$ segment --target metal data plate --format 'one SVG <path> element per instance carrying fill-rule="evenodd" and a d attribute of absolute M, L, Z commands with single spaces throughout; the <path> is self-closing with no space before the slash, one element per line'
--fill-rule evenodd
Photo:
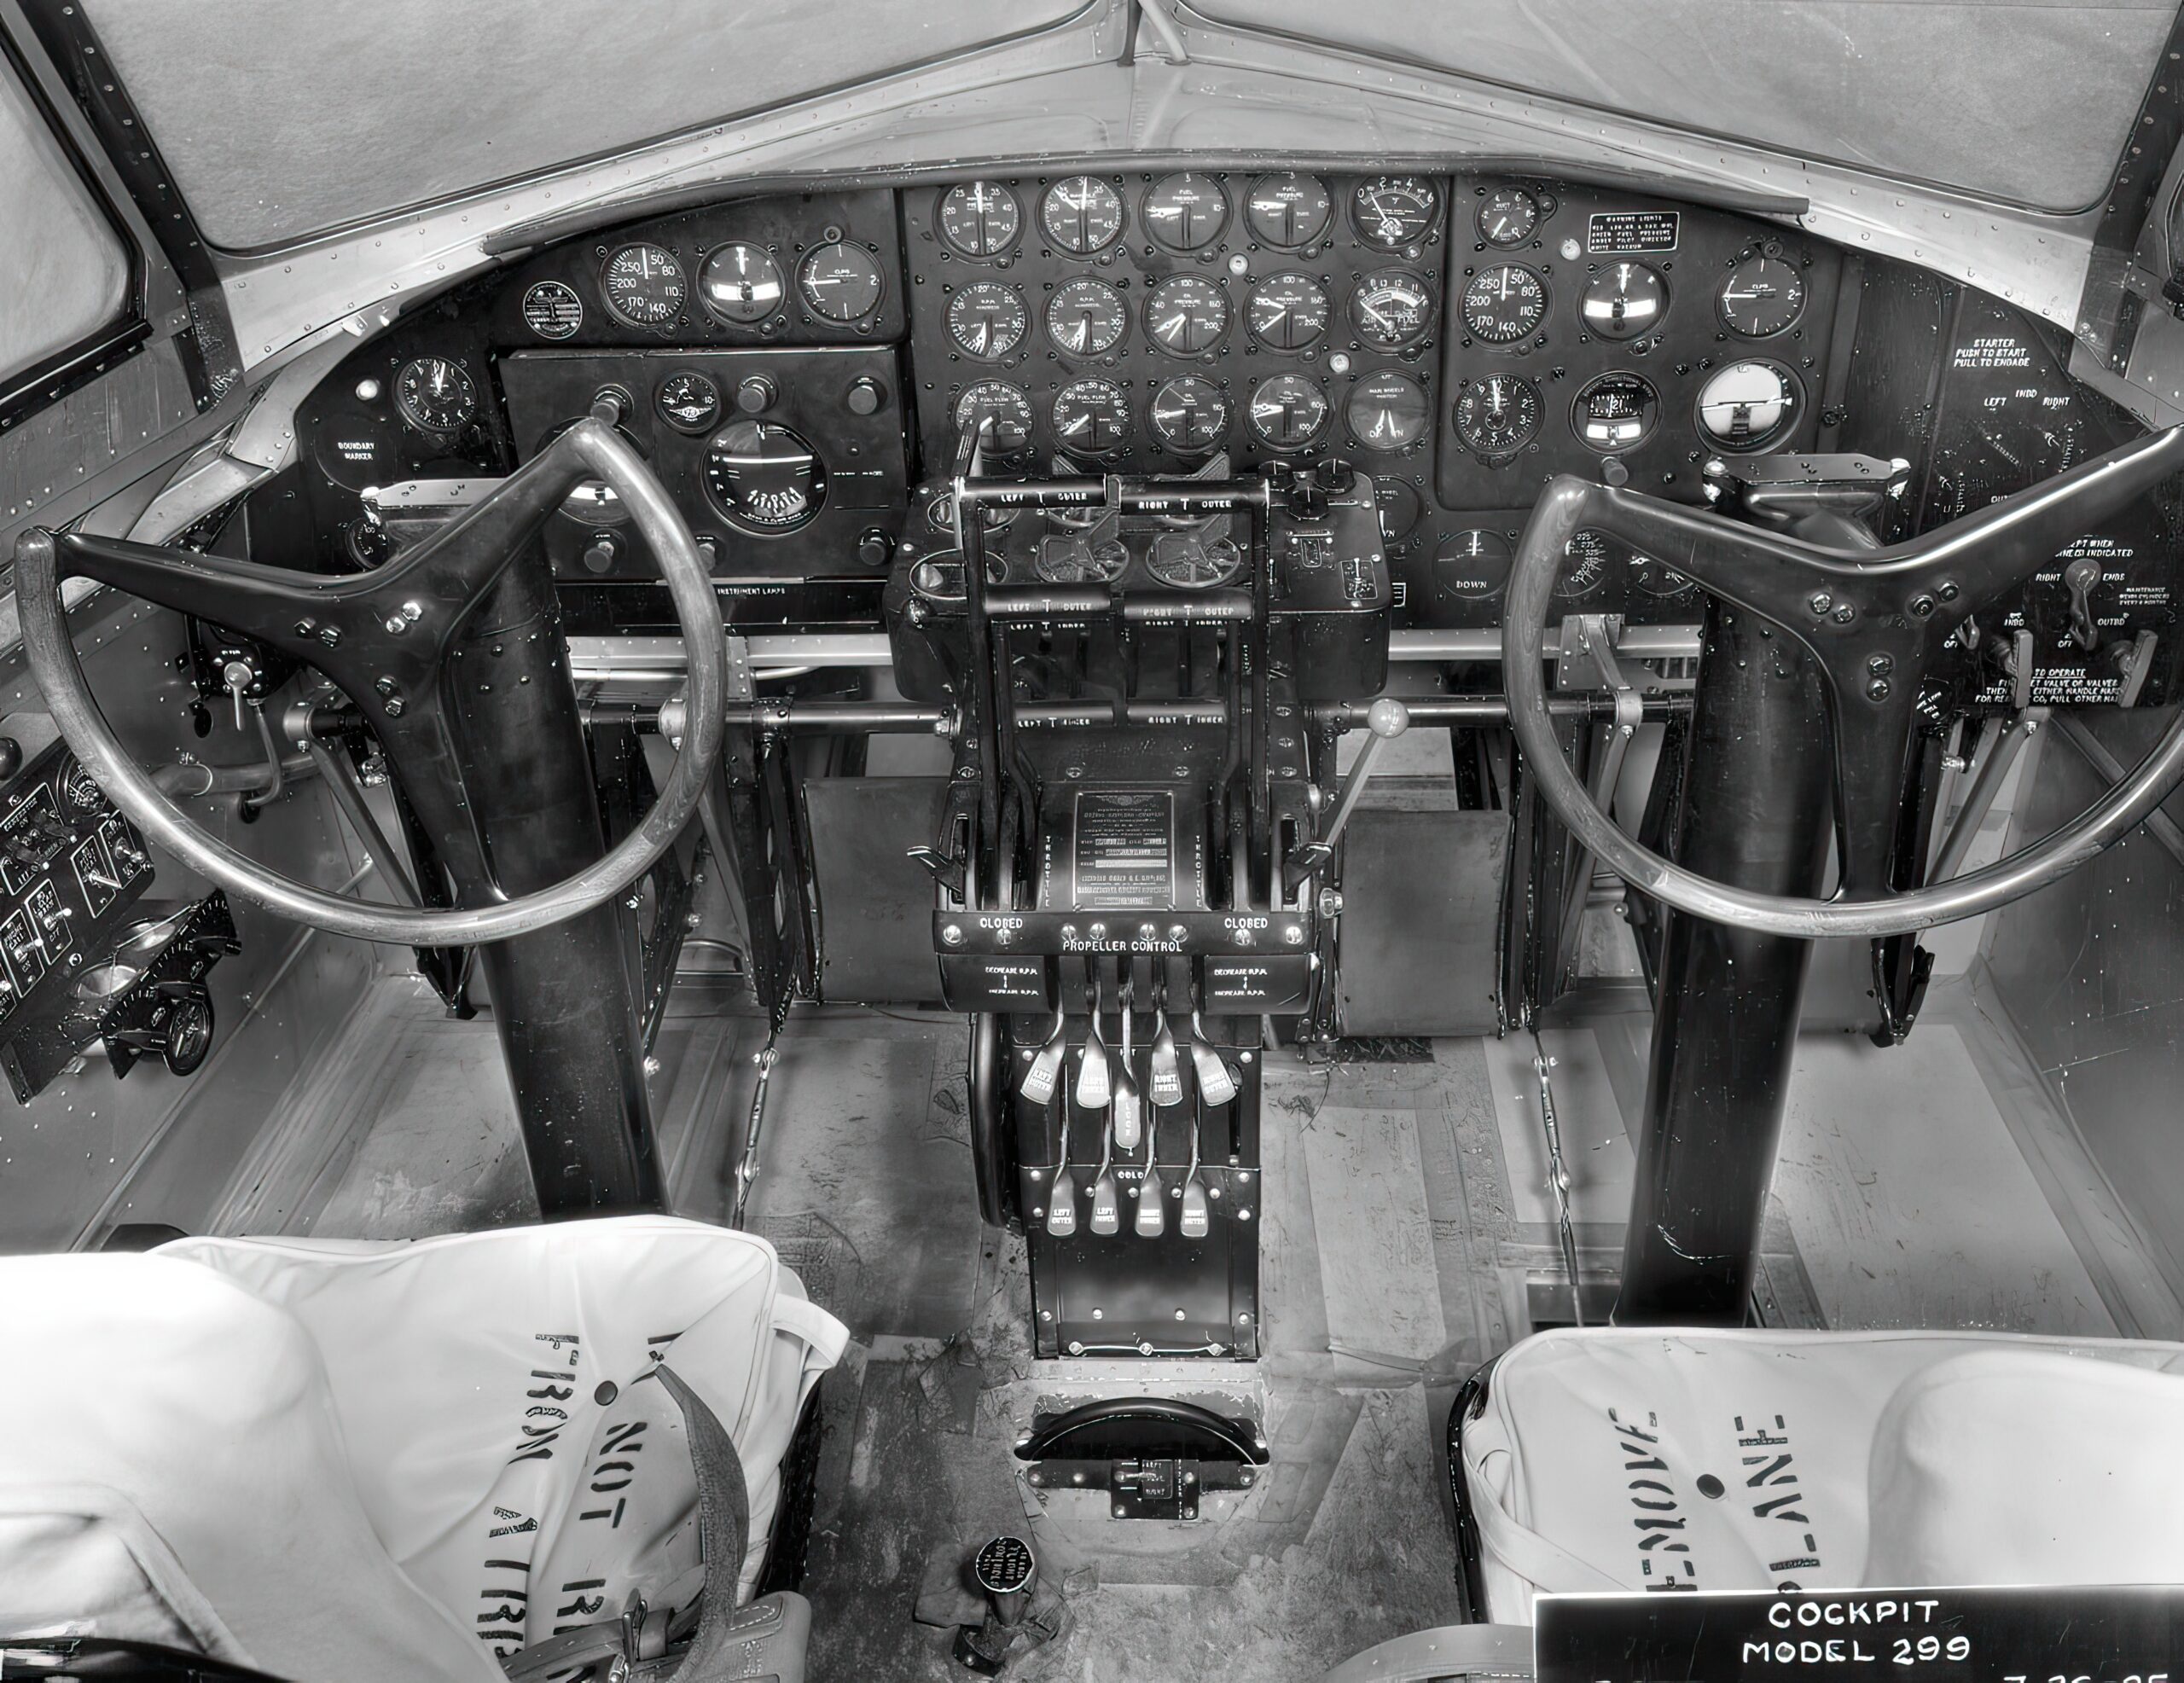
<path fill-rule="evenodd" d="M 1535 1604 L 1536 1683 L 1686 1683 L 1686 1680 L 1793 1675 L 1802 1683 L 1881 1683 L 1881 1680 L 1917 1679 L 1921 1683 L 2016 1683 L 2025 1679 L 2148 1679 L 2177 1671 L 2179 1631 L 2184 1631 L 2184 1585 L 2115 1587 L 1888 1588 L 1778 1593 L 1651 1593 L 1543 1596 Z"/>

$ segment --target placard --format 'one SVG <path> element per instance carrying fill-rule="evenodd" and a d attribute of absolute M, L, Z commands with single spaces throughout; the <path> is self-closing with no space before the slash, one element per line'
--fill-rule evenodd
<path fill-rule="evenodd" d="M 2184 1683 L 2184 1587 L 2135 1587 L 1878 1589 L 1763 1594 L 1670 1592 L 1611 1595 L 1548 1595 L 1535 1603 L 1536 1683 L 1751 1683 L 1772 1678 L 1812 1683 Z"/>
<path fill-rule="evenodd" d="M 1680 241 L 1680 213 L 1670 210 L 1593 213 L 1588 218 L 1587 251 L 1594 254 L 1627 254 L 1675 251 Z"/>

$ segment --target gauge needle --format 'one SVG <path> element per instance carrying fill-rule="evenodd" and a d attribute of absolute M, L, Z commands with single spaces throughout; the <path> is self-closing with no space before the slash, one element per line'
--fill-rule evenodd
<path fill-rule="evenodd" d="M 1181 336 L 1179 330 L 1186 325 L 1187 315 L 1180 312 L 1162 322 L 1160 330 L 1163 337 Z"/>
<path fill-rule="evenodd" d="M 1391 318 L 1375 307 L 1369 300 L 1361 298 L 1359 301 L 1359 307 L 1370 320 L 1385 328 L 1392 329 L 1394 324 Z"/>

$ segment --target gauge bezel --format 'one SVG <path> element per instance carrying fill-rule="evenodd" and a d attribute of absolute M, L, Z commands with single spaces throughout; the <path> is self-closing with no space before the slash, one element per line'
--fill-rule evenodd
<path fill-rule="evenodd" d="M 1423 248 L 1438 228 L 1443 208 L 1443 194 L 1438 183 L 1430 177 L 1385 174 L 1359 180 L 1351 189 L 1348 208 L 1352 230 L 1361 243 L 1372 251 L 1385 253 L 1404 252 Z M 1392 241 L 1369 232 L 1362 210 L 1368 189 L 1381 185 L 1414 187 L 1423 191 L 1424 223 L 1415 236 Z"/>
<path fill-rule="evenodd" d="M 1465 277 L 1465 284 L 1457 295 L 1458 317 L 1465 333 L 1478 347 L 1490 351 L 1507 351 L 1521 349 L 1540 335 L 1553 312 L 1554 293 L 1547 276 L 1528 264 L 1503 259 L 1479 268 Z M 1529 327 L 1511 337 L 1497 339 L 1481 333 L 1472 320 L 1467 297 L 1473 286 L 1485 279 L 1488 275 L 1502 270 L 1529 277 L 1539 292 L 1536 315 Z"/>
<path fill-rule="evenodd" d="M 755 329 L 771 319 L 783 316 L 793 286 L 774 252 L 752 240 L 728 240 L 709 249 L 699 264 L 696 276 L 696 294 L 700 309 L 707 318 L 719 325 L 735 329 Z M 758 316 L 746 316 L 731 314 L 717 306 L 706 290 L 704 276 L 723 253 L 739 248 L 753 252 L 772 275 L 777 294 L 773 305 Z"/>
<path fill-rule="evenodd" d="M 1462 386 L 1450 405 L 1450 424 L 1460 444 L 1475 458 L 1488 461 L 1507 461 L 1538 444 L 1545 416 L 1544 398 L 1538 386 L 1527 377 L 1503 369 L 1488 371 Z M 1518 390 L 1530 394 L 1532 406 L 1531 422 L 1522 436 L 1505 447 L 1490 447 L 1477 441 L 1467 432 L 1461 418 L 1467 400 L 1496 380 L 1505 380 Z"/>
<path fill-rule="evenodd" d="M 1065 357 L 1075 359 L 1090 359 L 1109 356 L 1127 340 L 1133 317 L 1130 300 L 1118 287 L 1098 276 L 1079 275 L 1072 277 L 1055 288 L 1040 310 L 1041 326 L 1049 342 Z M 1117 316 L 1113 338 L 1096 347 L 1089 342 L 1083 350 L 1071 347 L 1055 333 L 1053 317 L 1056 308 L 1072 293 L 1096 287 L 1112 301 Z"/>
<path fill-rule="evenodd" d="M 678 254 L 656 240 L 629 241 L 610 251 L 600 265 L 598 282 L 601 296 L 610 315 L 625 326 L 642 331 L 658 333 L 672 327 L 686 315 L 690 299 L 690 275 Z M 615 295 L 612 284 L 615 264 L 629 252 L 648 249 L 664 258 L 681 287 L 681 297 L 663 316 L 654 318 L 632 314 Z"/>
<path fill-rule="evenodd" d="M 1163 380 L 1153 391 L 1146 410 L 1147 430 L 1152 438 L 1166 453 L 1186 460 L 1212 456 L 1225 445 L 1234 418 L 1234 405 L 1228 390 L 1212 380 L 1199 374 L 1181 374 Z M 1204 444 L 1177 442 L 1164 430 L 1158 417 L 1163 395 L 1176 386 L 1190 383 L 1205 388 L 1218 407 L 1218 418 L 1211 439 Z"/>
<path fill-rule="evenodd" d="M 1179 270 L 1163 276 L 1147 288 L 1140 309 L 1141 326 L 1150 345 L 1163 355 L 1188 361 L 1212 355 L 1224 342 L 1236 326 L 1237 310 L 1226 287 L 1209 275 Z M 1203 288 L 1218 300 L 1223 317 L 1219 327 L 1205 345 L 1191 350 L 1179 350 L 1167 344 L 1155 330 L 1154 317 L 1164 293 L 1185 287 Z"/>
<path fill-rule="evenodd" d="M 981 277 L 956 287 L 950 294 L 943 314 L 944 328 L 951 345 L 959 354 L 976 361 L 995 363 L 1004 361 L 1022 349 L 1031 338 L 1032 322 L 1031 308 L 1020 288 L 1008 282 L 989 277 Z M 1021 322 L 1014 338 L 1002 348 L 978 351 L 965 343 L 957 328 L 956 312 L 958 306 L 973 293 L 996 292 L 1014 299 Z"/>
<path fill-rule="evenodd" d="M 409 425 L 419 431 L 444 438 L 458 432 L 477 417 L 479 404 L 478 382 L 456 357 L 430 352 L 410 357 L 400 365 L 392 383 L 397 409 Z M 442 421 L 427 418 L 404 390 L 409 375 L 429 363 L 439 363 L 450 369 L 461 385 L 460 414 L 452 421 Z"/>
<path fill-rule="evenodd" d="M 1575 304 L 1579 330 L 1602 343 L 1616 345 L 1630 344 L 1658 334 L 1669 316 L 1674 300 L 1674 289 L 1667 276 L 1656 265 L 1632 257 L 1618 257 L 1606 259 L 1586 278 L 1585 284 L 1577 290 Z M 1659 307 L 1648 324 L 1634 331 L 1621 333 L 1609 332 L 1594 324 L 1587 314 L 1586 304 L 1594 290 L 1615 269 L 1627 264 L 1632 270 L 1649 275 L 1659 290 Z"/>
<path fill-rule="evenodd" d="M 688 369 L 675 369 L 662 376 L 653 393 L 653 410 L 665 424 L 677 431 L 691 436 L 706 435 L 719 429 L 725 412 L 726 398 L 717 382 L 703 371 Z M 714 403 L 707 419 L 694 423 L 678 418 L 669 410 L 665 398 L 670 386 L 678 380 L 697 381 L 712 390 Z"/>
<path fill-rule="evenodd" d="M 1052 245 L 1071 258 L 1093 258 L 1115 247 L 1125 235 L 1130 221 L 1127 200 L 1115 183 L 1102 177 L 1081 171 L 1050 183 L 1039 196 L 1037 216 L 1039 230 Z M 1091 183 L 1107 194 L 1115 206 L 1115 226 L 1112 234 L 1096 244 L 1081 249 L 1056 232 L 1048 220 L 1048 208 L 1061 188 L 1077 180 Z"/>
<path fill-rule="evenodd" d="M 1571 429 L 1580 445 L 1603 456 L 1623 456 L 1650 444 L 1661 429 L 1662 402 L 1658 387 L 1653 381 L 1628 368 L 1606 369 L 1585 382 L 1571 399 L 1570 411 Z M 1598 444 L 1585 436 L 1580 412 L 1589 396 L 1611 381 L 1629 381 L 1643 388 L 1650 399 L 1650 410 L 1638 435 L 1628 440 Z"/>
<path fill-rule="evenodd" d="M 1356 339 L 1377 349 L 1392 352 L 1408 350 L 1416 346 L 1432 333 L 1435 320 L 1433 289 L 1430 281 L 1419 271 L 1407 267 L 1390 266 L 1366 272 L 1352 287 L 1345 304 L 1345 318 Z M 1421 297 L 1416 329 L 1407 337 L 1388 341 L 1375 336 L 1358 322 L 1356 299 L 1368 287 L 1391 278 L 1399 278 L 1414 283 Z"/>
<path fill-rule="evenodd" d="M 973 262 L 994 263 L 1009 257 L 1021 242 L 1026 218 L 1022 200 L 1008 183 L 995 178 L 981 177 L 949 185 L 935 196 L 932 215 L 932 229 L 938 241 L 958 258 Z M 994 189 L 1013 210 L 1014 221 L 1007 237 L 996 246 L 982 251 L 961 242 L 947 230 L 947 206 L 957 197 L 980 185 Z"/>
<path fill-rule="evenodd" d="M 1391 456 L 1417 448 L 1430 432 L 1433 421 L 1432 401 L 1424 381 L 1417 374 L 1401 369 L 1381 369 L 1366 371 L 1351 385 L 1342 403 L 1343 420 L 1350 437 L 1360 448 Z M 1400 381 L 1414 391 L 1418 402 L 1418 429 L 1409 437 L 1393 444 L 1374 443 L 1357 426 L 1354 409 L 1362 395 L 1376 380 Z"/>
<path fill-rule="evenodd" d="M 1316 277 L 1299 270 L 1286 270 L 1254 280 L 1246 293 L 1241 314 L 1246 334 L 1252 344 L 1270 355 L 1301 356 L 1313 351 L 1325 340 L 1333 323 L 1333 301 L 1327 287 Z M 1269 287 L 1285 283 L 1297 283 L 1316 296 L 1319 301 L 1319 322 L 1312 335 L 1296 345 L 1283 345 L 1261 334 L 1252 319 L 1252 305 Z"/>
<path fill-rule="evenodd" d="M 880 310 L 887 295 L 885 267 L 868 247 L 847 237 L 822 242 L 808 250 L 796 264 L 795 281 L 798 303 L 811 316 L 834 326 L 851 326 L 871 320 Z M 847 315 L 836 315 L 824 308 L 813 298 L 810 286 L 810 271 L 825 253 L 838 250 L 851 252 L 869 267 L 876 284 L 871 303 L 863 310 Z"/>
<path fill-rule="evenodd" d="M 1139 197 L 1137 222 L 1149 241 L 1160 250 L 1189 256 L 1211 249 L 1223 239 L 1235 212 L 1234 201 L 1224 182 L 1216 174 L 1208 171 L 1186 170 L 1165 173 L 1147 185 Z M 1148 207 L 1170 183 L 1182 179 L 1200 179 L 1211 185 L 1222 210 L 1205 237 L 1192 243 L 1181 243 L 1164 237 Z"/>
<path fill-rule="evenodd" d="M 1131 447 L 1133 415 L 1127 393 L 1118 382 L 1102 375 L 1086 375 L 1068 381 L 1056 392 L 1048 406 L 1048 419 L 1054 436 L 1056 448 L 1067 455 L 1102 461 L 1127 451 Z M 1111 400 L 1121 420 L 1114 444 L 1102 449 L 1092 449 L 1071 444 L 1062 421 L 1063 405 L 1089 388 L 1100 388 L 1100 396 Z"/>
<path fill-rule="evenodd" d="M 537 280 L 526 288 L 520 302 L 520 317 L 527 329 L 538 338 L 554 343 L 564 342 L 577 336 L 582 330 L 587 314 L 581 293 L 566 281 L 554 277 Z M 549 331 L 539 326 L 532 317 L 533 300 L 546 293 L 558 294 L 574 311 L 574 317 L 562 331 Z"/>
<path fill-rule="evenodd" d="M 807 528 L 822 513 L 827 502 L 831 477 L 824 456 L 804 434 L 781 422 L 750 415 L 738 415 L 716 428 L 701 450 L 697 475 L 712 509 L 735 531 L 760 538 L 786 537 Z M 786 525 L 756 521 L 733 513 L 714 484 L 713 456 L 728 432 L 747 427 L 786 435 L 803 445 L 812 462 L 812 494 L 803 513 Z"/>
<path fill-rule="evenodd" d="M 1293 370 L 1268 375 L 1255 384 L 1245 403 L 1245 419 L 1253 435 L 1266 448 L 1286 454 L 1310 449 L 1326 435 L 1333 420 L 1336 407 L 1321 383 L 1306 374 Z M 1320 407 L 1319 418 L 1310 433 L 1292 444 L 1275 439 L 1266 432 L 1253 412 L 1262 392 L 1273 385 L 1293 382 L 1309 388 L 1317 398 Z"/>
<path fill-rule="evenodd" d="M 1539 194 L 1531 189 L 1516 183 L 1506 183 L 1490 188 L 1480 195 L 1473 223 L 1480 241 L 1491 250 L 1506 251 L 1517 249 L 1533 241 L 1546 212 Z M 1495 199 L 1505 194 L 1516 195 L 1531 206 L 1530 217 L 1524 232 L 1513 237 L 1498 237 L 1488 231 L 1485 218 Z"/>
<path fill-rule="evenodd" d="M 1241 197 L 1243 224 L 1251 236 L 1269 250 L 1288 252 L 1307 252 L 1328 239 L 1337 214 L 1334 196 L 1325 178 L 1310 171 L 1269 171 L 1252 178 Z M 1294 241 L 1281 241 L 1265 232 L 1256 219 L 1254 202 L 1263 183 L 1289 180 L 1310 183 L 1317 189 L 1324 208 L 1316 229 L 1304 238 Z"/>
<path fill-rule="evenodd" d="M 1734 339 L 1753 344 L 1765 343 L 1791 333 L 1802 321 L 1811 301 L 1812 287 L 1806 277 L 1806 268 L 1790 258 L 1752 247 L 1743 251 L 1728 265 L 1712 294 L 1715 316 L 1725 332 Z M 1742 266 L 1753 261 L 1780 263 L 1791 270 L 1798 281 L 1799 296 L 1795 309 L 1780 327 L 1757 334 L 1733 323 L 1724 297 Z"/>
<path fill-rule="evenodd" d="M 1691 421 L 1695 436 L 1710 449 L 1737 455 L 1760 454 L 1776 446 L 1794 432 L 1802 418 L 1808 395 L 1803 382 L 1792 368 L 1774 357 L 1753 355 L 1725 359 L 1706 372 L 1692 399 Z M 1766 368 L 1784 380 L 1788 394 L 1782 415 L 1774 427 L 1750 442 L 1735 443 L 1716 437 L 1704 423 L 1704 400 L 1707 388 L 1732 369 L 1746 364 Z"/>
<path fill-rule="evenodd" d="M 1506 589 L 1514 566 L 1515 552 L 1512 540 L 1499 530 L 1475 525 L 1443 537 L 1431 559 L 1429 573 L 1437 591 L 1444 589 L 1459 601 L 1489 601 L 1501 596 Z M 1438 570 L 1445 564 L 1466 558 L 1448 554 L 1451 546 L 1474 536 L 1490 540 L 1500 551 L 1493 564 L 1499 568 L 1499 577 L 1490 588 L 1477 591 L 1458 591 L 1443 585 Z"/>

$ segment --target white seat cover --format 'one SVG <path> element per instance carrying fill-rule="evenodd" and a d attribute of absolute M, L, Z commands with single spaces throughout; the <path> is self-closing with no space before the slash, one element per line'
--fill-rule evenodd
<path fill-rule="evenodd" d="M 1594 1329 L 1544 1332 L 1513 1348 L 1490 1371 L 1485 1413 L 1463 1427 L 1464 1474 L 1480 1532 L 1489 1618 L 1529 1622 L 1534 1591 L 1747 1590 L 1946 1583 L 2151 1581 L 2184 1579 L 2184 1547 L 2169 1520 L 2184 1495 L 2184 1345 L 1944 1332 L 1814 1333 Z M 2165 1413 L 2173 1425 L 2162 1451 L 2146 1454 L 2146 1424 Z"/>
<path fill-rule="evenodd" d="M 664 1356 L 724 1422 L 746 1467 L 752 1517 L 742 1589 L 757 1576 L 779 1494 L 779 1465 L 805 1394 L 846 1342 L 840 1325 L 810 1303 L 764 1239 L 669 1217 L 625 1217 L 392 1244 L 187 1239 L 147 1256 L 55 1256 L 0 1262 L 11 1353 L 42 1381 L 0 1394 L 0 1629 L 90 1619 L 102 1634 L 189 1639 L 226 1657 L 308 1680 L 498 1677 L 498 1658 L 561 1628 L 613 1616 L 639 1585 L 655 1596 L 697 1566 L 694 1480 L 677 1409 L 648 1373 Z M 67 1577 L 17 1573 L 20 1555 L 67 1541 L 105 1599 L 70 1603 Z"/>

